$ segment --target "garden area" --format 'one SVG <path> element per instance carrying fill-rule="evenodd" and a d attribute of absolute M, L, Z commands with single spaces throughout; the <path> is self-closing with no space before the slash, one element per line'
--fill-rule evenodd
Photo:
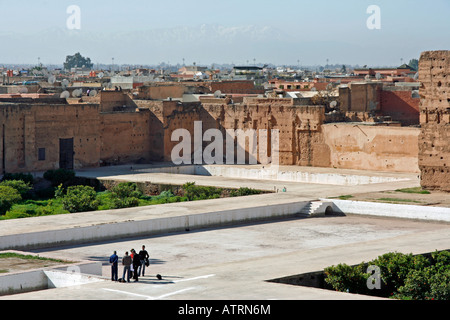
<path fill-rule="evenodd" d="M 399 300 L 450 300 L 450 250 L 444 250 L 419 255 L 407 254 L 396 252 L 391 252 L 381 255 L 369 262 L 362 262 L 356 265 L 339 264 L 330 266 L 320 271 L 307 273 L 269 280 L 271 282 L 297 286 L 310 287 L 362 295 Z"/>
<path fill-rule="evenodd" d="M 328 289 L 344 292 L 376 296 L 404 300 L 450 300 L 450 251 L 437 251 L 427 255 L 416 255 L 393 252 L 382 255 L 372 261 L 354 266 L 343 264 L 329 267 L 324 270 L 325 277 L 324 280 Z M 368 266 L 377 266 L 379 269 L 379 274 L 381 281 L 380 288 L 369 288 L 371 283 L 374 284 L 376 280 L 373 275 L 367 273 Z"/>
<path fill-rule="evenodd" d="M 0 184 L 0 220 L 72 213 L 115 209 L 180 202 L 243 196 L 260 194 L 262 191 L 246 188 L 242 188 L 234 190 L 225 190 L 221 188 L 198 186 L 193 183 L 187 183 L 183 185 L 175 192 L 169 188 L 157 194 L 148 195 L 138 188 L 138 184 L 131 182 L 121 182 L 106 190 L 100 190 L 94 187 L 77 183 L 74 171 L 59 169 L 47 171 L 44 175 L 45 187 L 35 188 L 35 180 L 31 174 L 5 174 Z"/>

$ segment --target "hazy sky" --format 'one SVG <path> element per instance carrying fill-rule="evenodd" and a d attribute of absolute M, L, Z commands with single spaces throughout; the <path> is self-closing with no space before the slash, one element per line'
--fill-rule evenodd
<path fill-rule="evenodd" d="M 61 64 L 67 55 L 80 51 L 83 55 L 91 57 L 93 62 L 110 63 L 113 56 L 117 64 L 156 64 L 161 62 L 180 63 L 184 57 L 187 65 L 195 61 L 200 64 L 223 63 L 243 64 L 254 59 L 257 63 L 296 64 L 299 59 L 304 65 L 325 64 L 328 58 L 330 64 L 400 65 L 402 57 L 406 63 L 412 58 L 418 58 L 421 52 L 427 50 L 450 49 L 450 0 L 307 0 L 170 0 L 166 1 L 142 0 L 119 1 L 115 0 L 16 0 L 12 1 L 0 0 L 0 63 L 36 63 L 38 56 L 44 64 L 49 63 Z M 365 23 L 370 16 L 366 11 L 370 5 L 378 5 L 381 10 L 381 30 L 370 30 Z M 66 11 L 70 5 L 76 5 L 81 9 L 80 30 L 68 30 L 66 23 L 70 15 Z"/>

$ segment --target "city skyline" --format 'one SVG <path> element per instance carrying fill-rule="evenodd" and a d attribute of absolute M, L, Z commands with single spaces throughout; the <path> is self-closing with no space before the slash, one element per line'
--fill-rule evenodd
<path fill-rule="evenodd" d="M 60 1 L 44 0 L 27 3 L 23 1 L 12 2 L 0 0 L 0 10 L 10 13 L 0 20 L 0 40 L 7 49 L 2 52 L 0 63 L 17 64 L 33 64 L 39 61 L 44 64 L 62 64 L 66 56 L 79 52 L 90 58 L 94 64 L 109 64 L 114 59 L 116 64 L 148 65 L 194 63 L 208 65 L 215 63 L 245 65 L 249 63 L 272 63 L 276 65 L 309 65 L 342 64 L 380 66 L 396 66 L 418 57 L 422 51 L 448 48 L 448 33 L 450 29 L 450 22 L 446 17 L 450 4 L 443 0 L 434 0 L 432 6 L 420 1 L 362 1 L 348 0 L 344 2 L 322 1 L 313 2 L 286 0 L 275 3 L 267 1 L 208 1 L 198 0 L 191 3 L 184 1 L 172 1 L 170 6 L 162 2 L 134 0 L 126 3 L 115 1 Z M 381 20 L 380 29 L 368 29 L 367 22 L 372 15 L 366 11 L 372 5 L 379 6 Z M 71 16 L 68 8 L 74 5 L 80 9 L 80 29 L 68 29 L 67 24 Z"/>

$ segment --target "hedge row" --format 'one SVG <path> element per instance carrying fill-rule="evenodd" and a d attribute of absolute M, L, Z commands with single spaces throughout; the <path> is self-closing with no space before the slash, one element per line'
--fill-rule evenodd
<path fill-rule="evenodd" d="M 404 254 L 395 252 L 382 255 L 372 261 L 354 266 L 349 266 L 345 264 L 340 264 L 336 266 L 332 266 L 325 269 L 325 282 L 334 289 L 338 291 L 380 296 L 389 297 L 405 300 L 450 300 L 450 251 L 436 251 L 428 257 L 421 255 Z M 377 266 L 380 273 L 381 287 L 378 289 L 369 284 L 374 284 L 375 279 L 373 274 L 367 272 L 369 266 Z"/>

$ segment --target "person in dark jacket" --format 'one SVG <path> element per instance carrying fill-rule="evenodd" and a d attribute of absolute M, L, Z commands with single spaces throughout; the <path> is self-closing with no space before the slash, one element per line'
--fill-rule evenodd
<path fill-rule="evenodd" d="M 139 253 L 140 259 L 140 265 L 138 271 L 138 276 L 141 276 L 141 272 L 142 272 L 142 276 L 145 276 L 145 270 L 147 262 L 148 262 L 149 256 L 148 252 L 145 249 L 145 244 L 144 246 L 143 244 L 142 249 Z"/>
<path fill-rule="evenodd" d="M 133 277 L 136 283 L 138 280 L 138 273 L 137 271 L 140 265 L 140 258 L 139 254 L 136 253 L 134 249 L 133 250 L 133 258 L 132 260 L 134 272 L 133 273 Z"/>
<path fill-rule="evenodd" d="M 114 281 L 118 281 L 118 261 L 119 259 L 115 250 L 112 256 L 111 254 L 109 261 L 111 265 L 111 280 Z"/>

